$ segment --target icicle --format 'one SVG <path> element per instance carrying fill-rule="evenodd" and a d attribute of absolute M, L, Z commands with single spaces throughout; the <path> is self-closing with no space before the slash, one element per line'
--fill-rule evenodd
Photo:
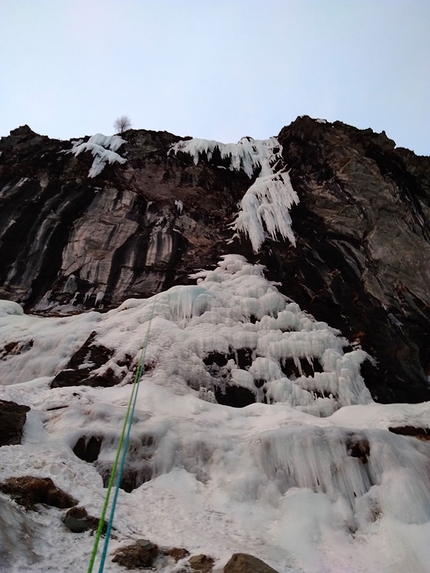
<path fill-rule="evenodd" d="M 192 155 L 195 165 L 199 162 L 204 154 L 209 161 L 213 158 L 214 151 L 218 150 L 222 160 L 229 161 L 229 170 L 243 170 L 249 178 L 256 177 L 255 181 L 246 192 L 240 203 L 241 208 L 232 226 L 235 231 L 244 233 L 250 237 L 254 252 L 258 252 L 267 236 L 275 240 L 279 237 L 289 240 L 295 246 L 295 238 L 292 230 L 290 212 L 292 205 L 300 202 L 297 194 L 292 187 L 288 173 L 278 169 L 278 164 L 282 156 L 282 147 L 275 137 L 260 141 L 247 137 L 242 139 L 236 144 L 223 144 L 219 142 L 199 139 L 192 139 L 178 142 L 172 146 L 169 153 L 183 152 Z"/>
<path fill-rule="evenodd" d="M 89 138 L 88 142 L 82 143 L 79 141 L 74 144 L 71 151 L 76 157 L 84 151 L 90 151 L 94 157 L 93 163 L 88 173 L 88 177 L 93 178 L 101 173 L 107 163 L 112 164 L 116 162 L 122 164 L 126 163 L 126 159 L 122 157 L 116 152 L 123 143 L 125 143 L 125 140 L 118 136 L 105 136 L 102 134 L 97 134 Z"/>

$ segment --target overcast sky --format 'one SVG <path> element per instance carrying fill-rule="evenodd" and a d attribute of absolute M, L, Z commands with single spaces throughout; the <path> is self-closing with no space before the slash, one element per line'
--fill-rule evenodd
<path fill-rule="evenodd" d="M 99 132 L 113 134 L 113 121 L 121 114 L 129 115 L 134 128 L 165 130 L 178 134 L 234 142 L 246 134 L 260 139 L 275 135 L 299 115 L 344 121 L 357 127 L 385 131 L 400 146 L 408 147 L 417 153 L 430 155 L 430 0 L 0 0 L 0 136 L 25 123 L 37 132 L 64 139 Z"/>

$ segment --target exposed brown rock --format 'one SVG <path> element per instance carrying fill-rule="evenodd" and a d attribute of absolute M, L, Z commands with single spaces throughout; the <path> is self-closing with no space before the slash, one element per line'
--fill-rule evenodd
<path fill-rule="evenodd" d="M 40 503 L 60 508 L 68 508 L 74 506 L 78 503 L 73 497 L 62 490 L 55 485 L 51 478 L 43 478 L 31 476 L 24 476 L 22 477 L 11 477 L 0 484 L 0 491 L 11 496 L 18 504 L 22 505 L 27 509 L 35 509 L 35 505 Z"/>
<path fill-rule="evenodd" d="M 261 560 L 251 555 L 243 553 L 236 553 L 231 558 L 222 571 L 225 573 L 276 573 L 278 572 Z"/>
<path fill-rule="evenodd" d="M 177 562 L 180 560 L 185 558 L 190 555 L 190 552 L 184 548 L 178 548 L 174 547 L 176 548 L 172 548 L 167 551 L 167 555 L 171 557 Z"/>
<path fill-rule="evenodd" d="M 249 182 L 247 175 L 214 169 L 211 165 L 194 165 L 189 156 L 168 156 L 169 146 L 180 139 L 172 134 L 132 130 L 125 135 L 127 142 L 120 149 L 128 158 L 124 165 L 107 165 L 101 174 L 94 179 L 87 177 L 93 159 L 90 153 L 83 153 L 76 157 L 70 152 L 73 143 L 50 140 L 29 132 L 24 135 L 12 135 L 0 140 L 1 162 L 0 187 L 1 191 L 0 234 L 5 248 L 0 254 L 4 267 L 0 268 L 0 296 L 22 301 L 27 308 L 35 308 L 43 300 L 43 307 L 73 303 L 77 309 L 117 305 L 128 297 L 147 296 L 188 279 L 188 273 L 219 258 L 221 244 L 230 234 L 223 221 L 230 219 Z M 175 201 L 183 201 L 184 211 L 180 212 Z M 96 297 L 103 291 L 103 300 Z"/>
<path fill-rule="evenodd" d="M 19 444 L 21 443 L 23 428 L 26 421 L 26 413 L 31 409 L 27 406 L 23 405 L 19 405 L 13 402 L 9 401 L 0 400 L 0 446 Z"/>
<path fill-rule="evenodd" d="M 201 573 L 208 573 L 212 571 L 214 563 L 214 559 L 204 554 L 197 555 L 191 556 L 189 560 L 189 564 L 192 570 Z"/>
<path fill-rule="evenodd" d="M 13 341 L 6 344 L 0 352 L 0 358 L 3 358 L 9 355 L 18 355 L 29 350 L 33 346 L 34 342 L 32 339 L 28 341 Z"/>
<path fill-rule="evenodd" d="M 408 436 L 412 436 L 424 441 L 430 441 L 430 428 L 421 428 L 410 426 L 401 426 L 399 427 L 388 427 L 389 431 L 401 435 Z"/>
<path fill-rule="evenodd" d="M 134 544 L 117 549 L 113 554 L 112 561 L 129 569 L 143 569 L 151 567 L 155 559 L 159 554 L 159 550 L 158 546 L 147 540 L 143 539 L 138 541 Z"/>

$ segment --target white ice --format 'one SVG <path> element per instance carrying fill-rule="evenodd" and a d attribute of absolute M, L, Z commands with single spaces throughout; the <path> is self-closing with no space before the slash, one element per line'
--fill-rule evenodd
<path fill-rule="evenodd" d="M 130 493 L 120 492 L 110 550 L 144 537 L 162 546 L 184 546 L 194 554 L 205 553 L 215 557 L 218 572 L 234 552 L 246 552 L 257 556 L 282 573 L 428 573 L 430 558 L 430 444 L 390 432 L 387 428 L 405 425 L 429 428 L 430 404 L 406 405 L 382 405 L 373 403 L 361 377 L 359 366 L 366 356 L 360 349 L 344 352 L 346 342 L 335 329 L 309 316 L 265 279 L 263 267 L 249 264 L 243 257 L 229 255 L 213 270 L 196 273 L 197 285 L 178 286 L 147 300 L 131 299 L 105 314 L 95 312 L 67 317 L 26 316 L 18 304 L 2 301 L 0 306 L 1 398 L 30 406 L 22 445 L 0 447 L 0 482 L 11 476 L 32 475 L 51 477 L 58 486 L 73 494 L 91 515 L 100 516 L 105 491 L 97 467 L 110 467 L 131 390 L 132 372 L 122 365 L 128 354 L 135 365 L 148 332 L 149 338 L 131 438 L 128 467 L 144 468 L 152 478 Z M 94 538 L 88 533 L 72 534 L 61 524 L 62 511 L 42 506 L 37 512 L 27 512 L 0 493 L 0 567 L 9 573 L 86 570 Z M 109 388 L 76 387 L 51 389 L 48 385 L 93 331 L 95 342 L 113 350 L 112 358 L 97 372 L 110 368 L 124 379 L 120 385 Z M 255 403 L 241 409 L 220 405 L 213 398 L 221 382 L 255 392 Z M 83 463 L 71 450 L 80 437 L 101 436 L 104 444 L 96 464 Z M 184 565 L 167 561 L 163 570 L 175 573 Z M 225 365 L 210 364 L 210 356 L 226 355 Z M 108 559 L 105 571 L 117 573 L 122 569 Z M 237 358 L 247 350 L 250 361 L 239 366 Z M 301 369 L 319 364 L 319 371 L 299 374 Z M 17 343 L 12 354 L 3 350 L 9 343 Z M 293 364 L 296 373 L 287 375 Z"/>
<path fill-rule="evenodd" d="M 88 177 L 93 178 L 101 173 L 107 163 L 111 164 L 116 163 L 124 164 L 127 160 L 116 152 L 124 142 L 126 141 L 119 136 L 106 136 L 99 133 L 89 138 L 87 142 L 82 143 L 81 141 L 76 142 L 72 148 L 71 152 L 77 157 L 81 153 L 85 151 L 90 151 L 94 157 L 93 163 L 88 173 Z"/>

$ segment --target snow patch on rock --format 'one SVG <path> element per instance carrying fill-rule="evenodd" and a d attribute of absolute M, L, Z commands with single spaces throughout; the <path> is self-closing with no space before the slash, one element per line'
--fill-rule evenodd
<path fill-rule="evenodd" d="M 93 163 L 88 173 L 88 177 L 93 178 L 101 173 L 107 163 L 111 164 L 116 163 L 124 164 L 127 160 L 116 152 L 126 140 L 118 136 L 106 136 L 99 133 L 91 137 L 90 137 L 88 141 L 83 143 L 79 141 L 75 143 L 71 151 L 76 157 L 81 153 L 85 151 L 90 151 L 94 157 Z"/>

